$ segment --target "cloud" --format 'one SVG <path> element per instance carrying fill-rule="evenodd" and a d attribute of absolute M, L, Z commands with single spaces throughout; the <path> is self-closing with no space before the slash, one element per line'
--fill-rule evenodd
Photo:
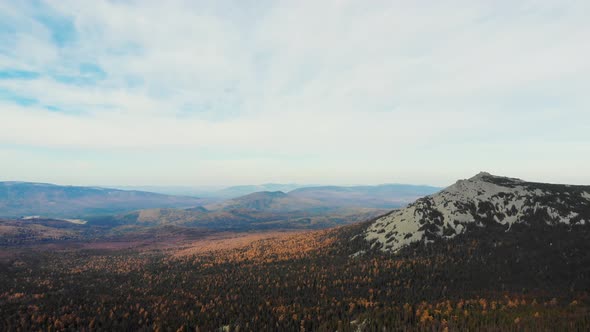
<path fill-rule="evenodd" d="M 545 153 L 559 155 L 562 160 L 529 167 L 532 173 L 557 179 L 571 165 L 588 161 L 589 135 L 589 108 L 590 46 L 584 42 L 590 30 L 585 14 L 590 8 L 587 2 L 506 2 L 460 1 L 447 3 L 423 2 L 418 3 L 333 1 L 259 2 L 251 6 L 241 2 L 145 1 L 96 1 L 90 4 L 77 1 L 50 1 L 0 5 L 0 31 L 0 144 L 57 151 L 87 151 L 110 158 L 121 158 L 121 171 L 131 175 L 141 164 L 118 153 L 133 151 L 185 161 L 202 172 L 240 181 L 265 181 L 265 174 L 276 174 L 274 181 L 320 182 L 338 173 L 338 182 L 397 181 L 444 183 L 467 172 L 493 168 L 509 173 L 527 173 L 515 165 L 525 160 L 537 160 L 528 152 L 546 146 Z M 224 165 L 211 154 L 237 157 Z M 190 170 L 185 169 L 176 173 L 190 179 Z M 91 172 L 81 169 L 75 176 L 82 178 Z M 257 168 L 266 170 L 264 174 L 250 175 Z M 115 176 L 112 170 L 101 181 Z M 138 181 L 149 181 L 148 173 Z"/>

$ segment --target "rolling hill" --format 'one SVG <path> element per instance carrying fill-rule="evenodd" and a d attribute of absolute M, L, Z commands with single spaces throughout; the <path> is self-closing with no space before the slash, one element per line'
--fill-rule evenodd
<path fill-rule="evenodd" d="M 128 231 L 132 231 L 140 227 L 156 227 L 170 225 L 189 227 L 196 227 L 220 231 L 247 231 L 277 229 L 318 229 L 365 221 L 384 214 L 387 210 L 370 208 L 346 208 L 308 211 L 304 210 L 289 211 L 285 210 L 281 211 L 260 209 L 227 209 L 210 210 L 190 208 L 192 209 L 148 209 L 108 216 L 99 216 L 87 218 L 89 226 L 107 227 L 112 228 L 127 226 L 134 226 L 135 228 L 124 227 Z"/>
<path fill-rule="evenodd" d="M 226 211 L 239 210 L 251 210 L 258 211 L 279 212 L 298 211 L 309 210 L 307 211 L 326 209 L 330 208 L 334 209 L 343 207 L 345 205 L 334 204 L 328 205 L 321 201 L 287 194 L 281 191 L 264 191 L 249 194 L 236 198 L 227 200 L 223 202 L 205 206 L 211 210 L 222 210 Z"/>
<path fill-rule="evenodd" d="M 306 187 L 305 185 L 293 184 L 281 184 L 267 183 L 269 184 L 253 185 L 245 185 L 233 186 L 218 190 L 210 193 L 210 196 L 214 197 L 218 197 L 228 199 L 235 198 L 258 192 L 274 192 L 279 191 L 284 192 L 288 192 L 299 188 Z"/>
<path fill-rule="evenodd" d="M 138 191 L 129 191 L 96 187 L 64 186 L 41 183 L 17 182 L 0 182 L 0 217 L 16 217 L 32 215 L 38 215 L 50 217 L 63 217 L 68 218 L 117 213 L 141 209 L 160 207 L 165 208 L 200 206 L 207 201 L 193 197 L 174 196 Z"/>
<path fill-rule="evenodd" d="M 241 230 L 284 229 L 313 229 L 324 228 L 368 220 L 385 213 L 394 207 L 404 206 L 403 200 L 418 196 L 423 193 L 431 193 L 439 189 L 434 187 L 401 185 L 385 185 L 381 186 L 347 187 L 314 187 L 298 189 L 287 193 L 280 191 L 261 191 L 197 208 L 183 209 L 160 208 L 146 209 L 110 216 L 102 216 L 89 219 L 91 225 L 108 225 L 115 227 L 124 225 L 145 226 L 177 225 L 201 227 L 218 230 Z"/>

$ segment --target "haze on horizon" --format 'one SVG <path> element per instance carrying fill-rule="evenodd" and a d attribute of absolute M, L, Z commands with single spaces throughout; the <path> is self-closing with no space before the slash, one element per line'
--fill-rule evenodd
<path fill-rule="evenodd" d="M 535 181 L 590 185 L 590 59 L 589 1 L 483 1 L 421 2 L 295 1 L 90 1 L 59 1 L 0 1 L 0 179 L 82 185 L 128 185 L 195 186 L 273 183 L 354 184 L 407 183 L 444 186 L 482 171 Z"/>

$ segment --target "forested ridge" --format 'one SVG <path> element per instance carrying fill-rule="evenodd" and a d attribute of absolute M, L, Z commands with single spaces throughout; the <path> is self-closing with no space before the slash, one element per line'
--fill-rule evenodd
<path fill-rule="evenodd" d="M 590 326 L 588 291 L 590 287 L 590 232 L 588 227 L 555 226 L 551 228 L 518 226 L 508 233 L 501 230 L 485 229 L 427 245 L 415 244 L 393 255 L 372 249 L 358 236 L 368 224 L 364 223 L 331 230 L 311 232 L 257 241 L 241 248 L 181 255 L 174 249 L 166 251 L 116 251 L 82 250 L 25 254 L 0 264 L 0 330 L 76 330 L 215 331 L 371 331 L 414 330 L 435 331 L 460 330 L 588 330 Z"/>

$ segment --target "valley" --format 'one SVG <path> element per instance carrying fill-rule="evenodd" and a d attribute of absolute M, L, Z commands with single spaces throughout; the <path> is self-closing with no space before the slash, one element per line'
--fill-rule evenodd
<path fill-rule="evenodd" d="M 0 0 L 0 332 L 590 332 L 590 68 L 590 1 L 276 1 Z"/>
<path fill-rule="evenodd" d="M 147 192 L 118 190 L 105 188 L 61 186 L 46 184 L 15 182 L 0 183 L 0 245 L 55 241 L 90 240 L 117 238 L 123 241 L 160 234 L 167 236 L 171 231 L 189 233 L 232 232 L 254 232 L 259 231 L 320 229 L 364 221 L 386 213 L 391 209 L 405 205 L 410 200 L 439 190 L 435 187 L 402 185 L 390 185 L 355 187 L 299 187 L 295 192 L 267 191 L 255 192 L 227 199 L 222 198 L 229 193 L 258 189 L 260 186 L 233 187 L 223 191 L 220 197 L 211 197 L 204 198 L 166 195 Z M 275 185 L 271 188 L 290 188 L 288 186 Z"/>
<path fill-rule="evenodd" d="M 590 328 L 590 228 L 586 222 L 590 205 L 587 195 L 588 187 L 540 184 L 483 173 L 416 201 L 406 207 L 360 221 L 319 230 L 288 228 L 232 229 L 197 227 L 169 220 L 159 225 L 143 226 L 138 214 L 132 222 L 114 227 L 90 221 L 84 225 L 48 220 L 31 221 L 45 227 L 65 227 L 80 238 L 58 238 L 64 234 L 14 244 L 4 244 L 0 262 L 0 329 L 63 330 L 246 331 L 276 330 L 283 331 L 348 331 L 405 330 L 428 331 L 466 330 L 544 330 L 577 331 Z M 220 207 L 198 209 L 197 213 L 242 209 L 266 211 L 280 205 L 283 210 L 285 194 L 258 194 L 244 199 L 227 202 Z M 14 221 L 5 221 L 5 235 L 9 227 L 17 227 Z M 148 214 L 141 217 L 150 220 L 159 218 L 160 214 Z M 453 225 L 454 233 L 445 230 Z"/>

